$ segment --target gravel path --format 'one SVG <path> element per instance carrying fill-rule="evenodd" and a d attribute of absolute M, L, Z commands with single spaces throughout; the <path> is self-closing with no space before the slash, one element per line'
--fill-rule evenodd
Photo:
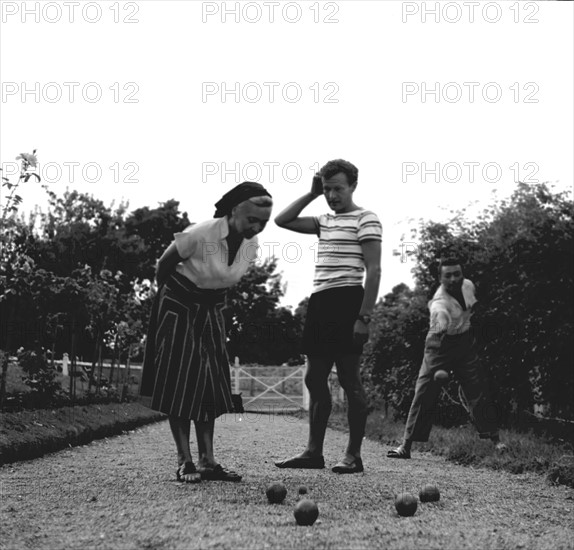
<path fill-rule="evenodd" d="M 363 454 L 365 474 L 341 476 L 326 470 L 278 470 L 272 460 L 287 457 L 302 449 L 307 435 L 306 422 L 293 417 L 250 414 L 240 423 L 233 414 L 216 421 L 216 456 L 222 464 L 244 474 L 242 483 L 208 482 L 187 486 L 174 481 L 176 465 L 175 452 L 167 422 L 147 426 L 128 434 L 56 453 L 36 460 L 0 467 L 0 548 L 11 549 L 154 549 L 229 548 L 233 550 L 263 548 L 442 548 L 447 549 L 480 548 L 574 548 L 574 491 L 565 487 L 549 487 L 541 477 L 532 474 L 515 475 L 453 465 L 442 458 L 416 452 L 411 461 L 396 461 L 385 458 L 387 448 L 366 440 Z M 434 483 L 442 490 L 439 503 L 420 504 L 414 517 L 400 518 L 394 510 L 393 495 L 401 491 L 417 492 L 424 483 Z M 307 486 L 320 511 L 319 519 L 313 527 L 296 527 L 292 511 L 301 485 Z M 336 462 L 346 443 L 346 435 L 329 429 L 326 441 L 326 460 L 329 467 Z M 284 504 L 268 505 L 264 487 L 272 480 L 284 481 L 289 491 Z"/>

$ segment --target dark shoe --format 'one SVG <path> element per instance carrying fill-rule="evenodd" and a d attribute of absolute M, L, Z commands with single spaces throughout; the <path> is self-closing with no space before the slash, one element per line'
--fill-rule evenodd
<path fill-rule="evenodd" d="M 356 457 L 353 462 L 349 464 L 341 461 L 335 465 L 332 469 L 333 472 L 341 474 L 347 474 L 360 473 L 364 471 L 362 460 L 360 457 Z"/>
<path fill-rule="evenodd" d="M 320 456 L 321 457 L 294 457 L 280 461 L 276 461 L 275 464 L 278 468 L 288 468 L 311 469 L 323 469 L 325 465 L 324 457 Z"/>
<path fill-rule="evenodd" d="M 193 462 L 186 462 L 180 466 L 176 472 L 177 480 L 178 482 L 193 483 L 198 483 L 201 481 L 201 477 L 195 466 Z"/>
<path fill-rule="evenodd" d="M 405 450 L 403 446 L 400 446 L 395 449 L 388 451 L 387 456 L 388 458 L 409 459 L 411 458 L 410 451 Z"/>
<path fill-rule="evenodd" d="M 200 475 L 202 480 L 213 480 L 222 481 L 239 482 L 242 480 L 242 476 L 233 471 L 225 469 L 220 465 L 218 465 L 213 468 L 205 468 L 200 470 Z"/>

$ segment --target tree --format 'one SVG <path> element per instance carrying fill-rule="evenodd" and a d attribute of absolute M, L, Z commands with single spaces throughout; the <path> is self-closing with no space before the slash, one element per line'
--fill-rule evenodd
<path fill-rule="evenodd" d="M 179 213 L 179 202 L 172 199 L 161 203 L 159 207 L 152 209 L 145 207 L 137 209 L 128 216 L 125 221 L 125 235 L 126 239 L 138 237 L 143 244 L 143 248 L 139 251 L 140 260 L 137 266 L 141 279 L 153 280 L 155 275 L 155 263 L 173 240 L 174 233 L 183 231 L 190 223 L 186 212 Z"/>
<path fill-rule="evenodd" d="M 33 171 L 37 166 L 36 149 L 31 153 L 22 153 L 15 158 L 20 161 L 20 170 L 18 180 L 14 184 L 3 174 L 1 187 L 7 189 L 9 193 L 2 208 L 0 220 L 0 303 L 3 309 L 4 323 L 7 327 L 6 336 L 2 343 L 2 347 L 7 351 L 1 355 L 0 396 L 0 410 L 3 406 L 6 389 L 6 377 L 10 352 L 14 349 L 13 345 L 11 328 L 14 324 L 18 303 L 18 295 L 15 285 L 14 271 L 19 271 L 19 249 L 16 240 L 18 233 L 18 225 L 16 215 L 22 199 L 16 192 L 21 183 L 26 183 L 32 178 L 40 182 L 40 177 Z"/>
<path fill-rule="evenodd" d="M 376 304 L 374 311 L 370 339 L 365 347 L 363 357 L 363 376 L 372 399 L 376 401 L 378 396 L 382 396 L 386 404 L 391 404 L 402 417 L 407 414 L 414 392 L 414 386 L 422 358 L 425 334 L 428 327 L 428 317 L 426 307 L 427 299 L 422 293 L 416 293 L 402 283 L 393 288 L 391 292 Z"/>
<path fill-rule="evenodd" d="M 388 310 L 384 306 L 377 323 L 382 326 L 373 340 L 373 347 L 366 360 L 376 384 L 402 414 L 406 413 L 410 392 L 398 382 L 408 376 L 413 381 L 422 358 L 423 327 L 429 318 L 424 306 L 438 285 L 437 272 L 440 256 L 455 255 L 466 263 L 465 276 L 476 283 L 480 308 L 473 318 L 474 331 L 482 345 L 481 358 L 490 371 L 498 402 L 501 421 L 509 421 L 524 410 L 531 411 L 534 404 L 544 406 L 551 415 L 574 419 L 574 404 L 571 397 L 574 393 L 574 354 L 570 341 L 574 326 L 572 283 L 574 271 L 574 207 L 568 193 L 553 193 L 546 184 L 530 185 L 520 183 L 510 199 L 488 206 L 477 220 L 468 220 L 463 212 L 458 212 L 449 223 L 421 222 L 415 255 L 416 265 L 413 271 L 416 282 L 409 313 L 400 306 L 402 296 L 409 296 L 405 289 L 398 289 L 386 297 Z M 457 416 L 454 405 L 449 405 L 447 398 L 439 407 L 445 417 Z M 409 359 L 400 348 L 401 338 L 405 347 L 418 351 Z"/>
<path fill-rule="evenodd" d="M 278 307 L 280 299 L 284 294 L 284 285 L 281 280 L 281 275 L 275 272 L 277 265 L 276 257 L 252 266 L 238 284 L 230 289 L 228 295 L 228 309 L 226 313 L 226 320 L 228 331 L 228 351 L 231 358 L 238 356 L 242 362 L 255 362 L 265 364 L 280 364 L 300 354 L 299 350 L 301 330 L 300 322 L 295 319 L 290 309 Z"/>

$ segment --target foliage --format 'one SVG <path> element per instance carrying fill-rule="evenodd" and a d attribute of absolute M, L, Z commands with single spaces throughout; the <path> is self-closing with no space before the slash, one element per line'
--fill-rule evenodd
<path fill-rule="evenodd" d="M 172 241 L 174 233 L 182 230 L 190 223 L 187 214 L 179 212 L 177 200 L 170 200 L 154 208 L 140 208 L 128 214 L 126 204 L 107 206 L 92 196 L 69 189 L 61 197 L 49 191 L 49 206 L 46 212 L 36 210 L 28 219 L 13 217 L 12 260 L 4 267 L 12 286 L 6 294 L 12 304 L 12 316 L 0 338 L 0 346 L 29 348 L 37 342 L 59 357 L 65 352 L 85 360 L 92 359 L 93 369 L 86 369 L 91 385 L 97 385 L 100 379 L 95 370 L 100 359 L 111 358 L 114 363 L 130 358 L 142 361 L 146 332 L 155 291 L 154 277 L 156 261 Z M 295 347 L 299 343 L 300 327 L 289 309 L 278 307 L 284 292 L 280 274 L 275 273 L 277 261 L 270 261 L 252 266 L 246 277 L 229 292 L 228 316 L 230 356 L 238 355 L 245 361 L 280 363 L 298 356 Z M 102 385 L 110 382 L 102 377 Z M 7 290 L 0 281 L 0 290 Z"/>
<path fill-rule="evenodd" d="M 7 349 L 11 347 L 10 337 L 11 333 L 11 327 L 16 309 L 17 288 L 15 288 L 15 278 L 10 275 L 16 263 L 16 271 L 19 266 L 19 253 L 15 239 L 18 235 L 16 224 L 16 216 L 22 197 L 15 193 L 21 183 L 27 183 L 32 177 L 39 182 L 41 178 L 33 170 L 37 165 L 36 149 L 31 153 L 22 153 L 15 159 L 20 161 L 20 171 L 18 179 L 15 183 L 10 182 L 9 178 L 3 175 L 1 187 L 7 189 L 9 193 L 2 208 L 2 213 L 0 219 L 0 302 L 3 308 L 3 334 L 5 330 Z M 0 408 L 4 407 L 4 399 L 6 391 L 6 379 L 8 364 L 8 353 L 1 353 L 0 393 Z M 28 265 L 25 260 L 23 268 Z"/>
<path fill-rule="evenodd" d="M 19 349 L 17 355 L 17 359 L 22 369 L 27 375 L 23 379 L 24 383 L 30 387 L 33 392 L 37 392 L 41 401 L 49 401 L 62 391 L 60 384 L 56 379 L 56 370 L 50 366 L 46 360 L 45 354 L 40 349 L 30 350 Z"/>
<path fill-rule="evenodd" d="M 274 257 L 259 264 L 252 265 L 240 282 L 229 290 L 226 317 L 228 333 L 228 351 L 231 358 L 238 356 L 243 363 L 249 362 L 273 365 L 280 364 L 299 357 L 299 351 L 302 329 L 302 325 L 293 315 L 290 309 L 278 306 L 280 299 L 284 294 L 284 288 L 280 274 L 276 273 L 277 261 Z"/>
<path fill-rule="evenodd" d="M 142 217 L 139 210 L 128 216 L 126 203 L 114 208 L 89 195 L 72 190 L 59 196 L 47 189 L 50 204 L 46 213 L 36 209 L 27 220 L 16 215 L 20 197 L 13 193 L 13 199 L 3 211 L 2 226 L 2 260 L 0 274 L 0 294 L 5 314 L 0 335 L 0 347 L 10 353 L 21 347 L 28 349 L 38 345 L 59 356 L 66 352 L 75 357 L 96 359 L 110 355 L 117 360 L 131 351 L 133 357 L 141 354 L 152 299 L 151 284 L 143 275 L 154 272 L 158 246 L 164 248 L 171 242 L 174 232 L 179 231 L 189 223 L 186 214 L 180 215 L 177 201 L 171 200 L 155 209 L 146 208 Z M 22 166 L 19 183 L 28 181 L 36 161 L 34 155 L 22 155 Z M 3 362 L 2 397 L 5 392 L 6 371 L 8 363 L 6 358 Z M 15 186 L 4 178 L 4 186 L 14 190 Z M 70 382 L 70 394 L 76 387 Z M 95 383 L 92 370 L 90 380 Z"/>
<path fill-rule="evenodd" d="M 537 404 L 549 415 L 574 419 L 574 406 L 571 397 L 574 393 L 574 355 L 570 341 L 574 326 L 572 283 L 574 268 L 574 222 L 572 201 L 566 193 L 554 193 L 544 184 L 531 186 L 520 183 L 510 199 L 488 207 L 477 220 L 468 220 L 461 211 L 448 223 L 422 222 L 418 231 L 414 273 L 416 284 L 414 292 L 398 286 L 378 304 L 375 323 L 376 329 L 365 356 L 366 373 L 376 390 L 403 415 L 407 413 L 421 359 L 428 314 L 425 304 L 437 287 L 438 258 L 447 255 L 458 256 L 466 262 L 465 276 L 475 283 L 480 307 L 473 319 L 474 330 L 482 346 L 481 359 L 489 369 L 499 408 L 500 420 L 505 421 L 516 419 L 523 410 L 531 410 Z M 457 404 L 455 383 L 448 388 L 449 396 L 443 393 L 437 414 L 449 421 L 466 418 L 463 410 Z"/>
<path fill-rule="evenodd" d="M 152 209 L 145 207 L 137 209 L 127 216 L 125 220 L 125 240 L 139 238 L 143 245 L 138 257 L 149 259 L 145 261 L 139 261 L 137 265 L 141 279 L 153 280 L 155 275 L 155 262 L 163 253 L 166 247 L 173 239 L 173 234 L 181 231 L 191 223 L 186 213 L 179 213 L 179 202 L 172 199 L 160 204 L 157 208 Z"/>

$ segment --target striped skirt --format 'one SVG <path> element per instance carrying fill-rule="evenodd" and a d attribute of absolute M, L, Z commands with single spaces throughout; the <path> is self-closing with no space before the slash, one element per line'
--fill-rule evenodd
<path fill-rule="evenodd" d="M 223 312 L 226 290 L 210 290 L 200 289 L 184 276 L 176 272 L 170 276 L 156 297 L 152 308 L 146 344 L 140 394 L 151 398 L 150 408 L 169 415 L 199 421 L 209 421 L 234 410 L 232 405 L 229 360 L 225 344 L 226 336 Z"/>

